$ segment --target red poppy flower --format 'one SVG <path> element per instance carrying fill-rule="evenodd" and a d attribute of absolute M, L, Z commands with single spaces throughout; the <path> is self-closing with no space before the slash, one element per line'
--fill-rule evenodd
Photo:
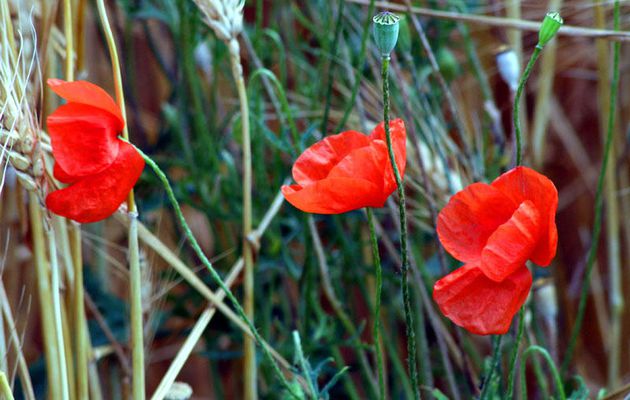
<path fill-rule="evenodd" d="M 507 332 L 513 317 L 525 301 L 532 283 L 531 274 L 525 264 L 528 259 L 541 266 L 547 266 L 556 254 L 557 234 L 555 218 L 558 202 L 558 195 L 554 184 L 546 177 L 527 167 L 517 167 L 500 176 L 491 184 L 475 183 L 454 195 L 438 216 L 437 231 L 440 240 L 446 250 L 455 258 L 466 264 L 435 283 L 433 295 L 434 299 L 444 314 L 455 323 L 476 334 L 503 334 Z"/>
<path fill-rule="evenodd" d="M 324 214 L 337 214 L 365 207 L 382 207 L 389 196 L 396 188 L 396 183 L 389 159 L 384 128 L 384 123 L 380 123 L 369 136 L 356 131 L 348 131 L 329 136 L 311 146 L 300 155 L 293 166 L 292 173 L 297 184 L 282 186 L 281 190 L 286 200 L 300 210 L 311 213 Z M 390 129 L 396 162 L 402 177 L 406 164 L 406 131 L 404 123 L 400 118 L 390 122 Z"/>
<path fill-rule="evenodd" d="M 55 178 L 70 186 L 50 193 L 46 199 L 46 206 L 56 214 L 66 217 L 81 223 L 95 222 L 106 218 L 115 212 L 126 198 L 140 176 L 144 167 L 144 161 L 133 146 L 117 138 L 124 126 L 124 120 L 120 110 L 112 98 L 100 87 L 85 81 L 66 82 L 58 79 L 49 79 L 48 84 L 55 93 L 67 100 L 67 104 L 61 106 L 47 118 L 47 122 L 55 163 L 53 171 Z"/>

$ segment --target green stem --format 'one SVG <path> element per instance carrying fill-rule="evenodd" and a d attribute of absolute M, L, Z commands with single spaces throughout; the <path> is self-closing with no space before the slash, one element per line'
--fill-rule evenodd
<path fill-rule="evenodd" d="M 501 356 L 501 347 L 502 335 L 496 335 L 493 340 L 494 344 L 493 349 L 493 357 L 491 363 L 490 368 L 483 382 L 482 386 L 482 390 L 480 396 L 480 400 L 487 399 L 489 394 L 488 390 L 491 385 L 493 375 L 495 370 L 500 362 Z"/>
<path fill-rule="evenodd" d="M 373 321 L 374 321 L 373 330 L 374 344 L 377 363 L 379 390 L 379 399 L 385 399 L 385 395 L 383 361 L 383 355 L 381 350 L 380 337 L 381 330 L 380 325 L 380 312 L 381 304 L 382 282 L 382 269 L 376 234 L 374 226 L 374 218 L 372 208 L 366 208 L 371 240 L 371 244 L 376 277 L 376 288 L 374 312 Z"/>
<path fill-rule="evenodd" d="M 522 147 L 520 123 L 520 99 L 526 83 L 535 63 L 539 56 L 542 49 L 542 45 L 537 44 L 522 76 L 514 99 L 513 114 L 513 122 L 516 141 L 516 167 L 522 164 Z"/>
<path fill-rule="evenodd" d="M 332 39 L 330 57 L 331 57 L 328 68 L 328 81 L 326 91 L 325 104 L 321 128 L 322 135 L 325 135 L 327 131 L 328 118 L 332 92 L 333 80 L 334 58 L 336 55 L 339 36 L 341 32 L 344 5 L 346 0 L 338 0 L 337 17 L 335 25 L 334 35 Z"/>
<path fill-rule="evenodd" d="M 542 347 L 534 345 L 528 348 L 523 354 L 520 372 L 521 378 L 521 399 L 527 399 L 527 389 L 525 372 L 526 362 L 529 355 L 538 352 L 543 356 L 549 365 L 559 396 L 559 400 L 566 400 L 566 397 L 562 381 L 555 364 L 547 351 Z"/>
<path fill-rule="evenodd" d="M 508 373 L 508 384 L 507 391 L 504 397 L 508 400 L 512 400 L 513 394 L 514 376 L 516 372 L 516 364 L 520 342 L 522 338 L 524 331 L 524 314 L 525 306 L 522 306 L 520 310 L 518 319 L 519 321 L 519 326 L 517 335 L 515 343 L 511 353 L 510 360 L 510 367 Z"/>
<path fill-rule="evenodd" d="M 602 221 L 603 189 L 605 181 L 608 162 L 613 142 L 614 136 L 615 112 L 616 108 L 619 82 L 620 43 L 616 42 L 613 45 L 613 75 L 611 83 L 607 132 L 602 163 L 598 180 L 595 198 L 595 217 L 592 238 L 586 265 L 586 270 L 582 284 L 580 298 L 576 320 L 572 329 L 570 338 L 561 369 L 562 375 L 565 376 L 572 358 L 577 339 L 580 332 L 583 321 L 590 285 L 590 280 L 598 248 Z M 614 30 L 618 32 L 620 25 L 620 7 L 619 0 L 615 0 L 614 7 Z"/>
<path fill-rule="evenodd" d="M 184 232 L 195 252 L 209 272 L 212 278 L 216 283 L 226 294 L 238 314 L 248 327 L 271 364 L 274 371 L 284 388 L 295 398 L 299 398 L 283 374 L 268 348 L 264 343 L 258 331 L 246 314 L 244 310 L 232 292 L 223 280 L 204 253 L 194 236 L 187 223 L 167 177 L 157 164 L 147 155 L 138 148 L 134 146 L 139 153 L 144 159 L 158 177 L 166 190 L 167 195 L 175 212 Z"/>
<path fill-rule="evenodd" d="M 372 22 L 372 17 L 374 14 L 375 4 L 375 0 L 370 0 L 366 20 L 364 24 L 361 40 L 361 47 L 358 59 L 355 68 L 358 72 L 358 76 L 355 76 L 355 81 L 352 88 L 351 96 L 342 118 L 334 132 L 342 130 L 348 119 L 351 112 L 355 105 L 355 101 L 361 81 L 362 74 L 361 74 L 365 60 L 367 45 L 367 40 Z"/>
<path fill-rule="evenodd" d="M 389 102 L 389 77 L 388 73 L 390 60 L 388 55 L 387 57 L 382 57 L 382 70 L 384 114 L 384 125 L 390 162 L 392 167 L 397 185 L 397 190 L 399 198 L 399 214 L 401 234 L 400 239 L 401 261 L 401 281 L 407 337 L 408 367 L 414 392 L 415 398 L 421 398 L 419 390 L 417 368 L 417 359 L 415 337 L 415 329 L 411 307 L 410 292 L 408 278 L 409 265 L 407 243 L 408 232 L 407 234 L 406 204 L 403 181 L 395 159 L 390 129 Z"/>

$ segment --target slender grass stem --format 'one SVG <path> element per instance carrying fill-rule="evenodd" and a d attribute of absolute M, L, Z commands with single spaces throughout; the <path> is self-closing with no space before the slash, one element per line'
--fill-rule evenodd
<path fill-rule="evenodd" d="M 539 56 L 543 46 L 537 44 L 521 78 L 514 98 L 513 113 L 513 122 L 516 141 L 516 159 L 515 163 L 518 167 L 522 162 L 522 135 L 520 125 L 520 100 L 526 83 L 535 63 Z"/>
<path fill-rule="evenodd" d="M 75 347 L 76 354 L 77 380 L 77 394 L 79 399 L 88 398 L 89 393 L 88 388 L 88 364 L 89 352 L 88 333 L 86 329 L 83 280 L 83 271 L 81 241 L 81 226 L 77 224 L 71 227 L 72 251 L 72 256 L 75 273 L 74 279 L 73 302 L 73 312 L 74 330 L 76 334 Z"/>
<path fill-rule="evenodd" d="M 64 0 L 63 6 L 64 16 L 64 32 L 66 44 L 65 48 L 66 52 L 65 59 L 65 77 L 68 82 L 74 80 L 74 39 L 72 25 L 73 25 L 72 10 L 71 0 Z"/>
<path fill-rule="evenodd" d="M 534 345 L 528 348 L 523 354 L 520 371 L 521 377 L 521 399 L 527 399 L 527 390 L 525 370 L 527 359 L 532 353 L 540 353 L 544 357 L 548 364 L 552 374 L 560 400 L 566 400 L 566 397 L 561 376 L 559 373 L 553 360 L 547 351 L 542 347 Z"/>
<path fill-rule="evenodd" d="M 519 319 L 519 324 L 517 336 L 510 357 L 508 375 L 508 381 L 507 390 L 505 396 L 506 400 L 510 400 L 513 398 L 513 394 L 514 376 L 516 372 L 516 366 L 520 344 L 524 331 L 524 327 L 525 323 L 524 316 L 525 306 L 522 306 L 519 312 L 518 321 Z"/>
<path fill-rule="evenodd" d="M 270 362 L 275 373 L 282 385 L 294 398 L 299 398 L 281 371 L 279 366 L 273 357 L 269 349 L 265 344 L 258 331 L 250 319 L 246 315 L 244 310 L 232 292 L 215 269 L 210 261 L 206 256 L 195 238 L 182 212 L 168 179 L 164 173 L 154 161 L 137 147 L 135 148 L 158 177 L 162 183 L 180 224 L 193 249 L 209 272 L 212 278 L 215 282 L 226 294 L 238 314 L 248 327 L 262 349 L 264 354 Z"/>
<path fill-rule="evenodd" d="M 249 239 L 252 229 L 252 165 L 251 142 L 249 122 L 249 109 L 246 88 L 243 76 L 238 43 L 233 38 L 235 45 L 230 44 L 232 73 L 237 87 L 241 113 L 242 142 L 243 150 L 243 182 L 242 186 L 243 196 L 243 238 L 242 242 L 243 252 L 243 259 L 245 264 L 244 273 L 244 311 L 250 321 L 254 321 L 254 250 Z M 257 375 L 255 342 L 248 337 L 244 337 L 244 387 L 245 399 L 252 400 L 257 399 Z"/>
<path fill-rule="evenodd" d="M 13 400 L 14 398 L 8 381 L 5 373 L 1 371 L 0 372 L 0 392 L 5 400 Z"/>
<path fill-rule="evenodd" d="M 130 221 L 129 230 L 129 246 L 130 292 L 132 366 L 133 371 L 132 384 L 132 392 L 134 400 L 145 400 L 144 346 L 142 306 L 141 279 L 139 260 L 139 251 L 137 233 L 137 211 L 133 188 L 129 194 L 127 200 L 128 216 Z M 120 109 L 122 117 L 125 122 L 122 133 L 122 139 L 129 141 L 124 95 L 120 65 L 115 41 L 108 18 L 104 0 L 97 0 L 97 6 L 102 28 L 104 32 L 110 55 L 116 94 L 117 103 Z"/>
<path fill-rule="evenodd" d="M 55 327 L 54 314 L 52 304 L 52 295 L 47 262 L 43 224 L 43 216 L 40 208 L 38 196 L 33 192 L 29 192 L 29 205 L 31 228 L 37 277 L 38 291 L 40 304 L 42 325 L 42 333 L 44 341 L 44 347 L 48 387 L 51 398 L 58 399 L 62 398 L 62 390 L 60 386 L 60 367 L 58 342 L 55 339 Z"/>
<path fill-rule="evenodd" d="M 393 147 L 389 123 L 390 123 L 389 108 L 389 66 L 390 60 L 388 56 L 382 58 L 382 67 L 381 74 L 383 85 L 384 125 L 390 162 L 392 167 L 397 185 L 397 190 L 399 198 L 399 213 L 401 232 L 400 240 L 401 260 L 401 281 L 407 336 L 408 368 L 414 392 L 415 398 L 421 398 L 419 390 L 417 367 L 417 358 L 415 338 L 415 330 L 411 306 L 410 291 L 408 279 L 409 265 L 407 243 L 408 234 L 407 229 L 406 204 L 403 179 L 396 163 Z"/>
<path fill-rule="evenodd" d="M 332 90 L 334 77 L 333 76 L 333 72 L 337 48 L 339 41 L 339 36 L 341 32 L 342 23 L 345 0 L 338 0 L 337 16 L 335 24 L 335 29 L 334 34 L 331 40 L 331 47 L 330 54 L 331 58 L 329 62 L 327 75 L 328 79 L 325 97 L 325 103 L 321 127 L 321 132 L 325 135 L 327 131 L 328 119 L 330 108 Z"/>
<path fill-rule="evenodd" d="M 367 40 L 369 34 L 375 7 L 375 0 L 370 0 L 368 8 L 366 20 L 363 26 L 363 30 L 361 38 L 361 46 L 355 69 L 360 72 L 362 71 L 366 56 Z M 353 108 L 354 108 L 356 99 L 362 79 L 362 75 L 355 76 L 355 81 L 352 88 L 351 96 L 342 118 L 334 132 L 342 130 L 348 119 Z"/>
<path fill-rule="evenodd" d="M 374 344 L 376 356 L 379 388 L 379 399 L 385 399 L 385 392 L 383 362 L 383 355 L 381 351 L 380 337 L 381 335 L 380 316 L 382 285 L 382 268 L 381 264 L 377 238 L 374 226 L 374 218 L 372 209 L 368 207 L 367 209 L 367 216 L 370 234 L 373 259 L 375 268 L 376 282 L 376 287 L 373 323 L 373 330 Z"/>
<path fill-rule="evenodd" d="M 81 229 L 79 223 L 70 229 L 73 246 L 72 249 L 72 264 L 74 268 L 74 283 L 72 299 L 73 305 L 73 316 L 71 319 L 75 335 L 76 380 L 77 382 L 76 392 L 79 399 L 83 399 L 88 398 L 88 354 L 87 333 L 85 329 L 85 317 L 83 283 L 83 268 L 81 246 Z M 65 77 L 67 81 L 73 81 L 75 69 L 75 58 L 73 24 L 75 20 L 73 17 L 71 0 L 64 0 L 64 27 L 66 43 Z M 79 18 L 76 22 L 81 26 L 83 18 L 82 7 L 80 4 L 79 9 Z"/>
<path fill-rule="evenodd" d="M 211 304 L 201 313 L 192 329 L 167 370 L 151 398 L 151 400 L 162 400 L 165 396 L 186 363 L 210 322 L 217 310 L 215 306 Z M 243 263 L 240 259 L 232 268 L 225 280 L 226 285 L 231 286 L 239 275 L 243 267 Z M 224 291 L 217 293 L 217 298 L 222 300 L 226 296 Z"/>
<path fill-rule="evenodd" d="M 619 70 L 620 60 L 620 43 L 616 42 L 613 45 L 613 74 L 611 83 L 606 140 L 604 146 L 604 152 L 596 190 L 594 210 L 595 216 L 591 243 L 586 264 L 586 269 L 581 289 L 580 297 L 576 319 L 572 329 L 567 348 L 561 368 L 561 374 L 565 377 L 572 359 L 578 336 L 581 330 L 590 286 L 590 280 L 593 270 L 594 263 L 597 255 L 601 230 L 603 202 L 603 192 L 606 175 L 607 167 L 614 139 L 615 114 L 617 102 L 619 81 L 620 74 Z M 619 0 L 615 0 L 614 5 L 614 30 L 618 31 L 620 27 L 620 4 Z"/>
<path fill-rule="evenodd" d="M 373 376 L 365 353 L 362 348 L 363 346 L 356 328 L 351 319 L 346 312 L 341 302 L 336 295 L 330 276 L 325 252 L 315 225 L 313 216 L 310 213 L 307 217 L 307 222 L 312 236 L 320 271 L 321 281 L 322 288 L 335 313 L 341 324 L 351 337 L 353 344 L 357 349 L 358 357 L 362 372 L 366 379 L 369 383 L 368 388 L 373 396 L 376 396 L 378 392 L 378 384 Z"/>
<path fill-rule="evenodd" d="M 499 364 L 501 359 L 501 344 L 503 335 L 496 335 L 493 339 L 493 354 L 491 364 L 489 369 L 483 382 L 480 396 L 480 400 L 484 400 L 488 398 L 489 394 L 489 387 L 491 386 L 493 375 L 495 370 Z"/>
<path fill-rule="evenodd" d="M 60 276 L 55 237 L 55 233 L 52 227 L 47 227 L 46 232 L 51 272 L 51 280 L 52 308 L 55 325 L 55 337 L 57 345 L 59 364 L 59 382 L 61 389 L 61 394 L 63 399 L 70 399 L 68 383 L 68 373 L 66 356 L 62 323 L 60 286 Z"/>

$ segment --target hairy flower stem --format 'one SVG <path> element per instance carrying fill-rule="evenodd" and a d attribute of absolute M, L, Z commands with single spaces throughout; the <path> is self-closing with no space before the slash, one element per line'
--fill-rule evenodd
<path fill-rule="evenodd" d="M 525 323 L 524 316 L 525 306 L 522 306 L 519 312 L 518 321 L 519 319 L 519 324 L 517 336 L 510 357 L 510 361 L 508 375 L 508 381 L 507 390 L 505 396 L 506 400 L 511 400 L 513 397 L 513 392 L 514 378 L 516 371 L 516 367 L 520 342 L 524 333 L 524 327 Z"/>
<path fill-rule="evenodd" d="M 409 265 L 407 243 L 408 234 L 407 230 L 406 205 L 403 179 L 396 163 L 393 147 L 390 129 L 389 102 L 389 69 L 390 57 L 382 57 L 382 66 L 381 73 L 383 85 L 384 124 L 390 161 L 394 174 L 397 185 L 397 190 L 399 198 L 399 213 L 401 233 L 400 238 L 401 260 L 401 281 L 407 337 L 408 367 L 415 398 L 421 398 L 419 390 L 417 367 L 417 358 L 415 338 L 415 329 L 411 307 L 410 290 L 408 279 Z"/>
<path fill-rule="evenodd" d="M 141 277 L 139 261 L 139 250 L 137 232 L 137 222 L 138 217 L 133 188 L 129 194 L 127 200 L 128 215 L 130 222 L 128 235 L 129 245 L 128 251 L 130 274 L 130 295 L 131 333 L 132 365 L 133 374 L 132 379 L 132 394 L 134 400 L 145 400 L 145 392 L 144 352 Z M 104 0 L 97 0 L 97 7 L 110 55 L 116 94 L 117 103 L 120 109 L 122 117 L 125 122 L 122 134 L 123 139 L 129 142 L 125 104 L 120 65 L 116 45 L 106 11 Z"/>
<path fill-rule="evenodd" d="M 254 261 L 252 244 L 249 239 L 252 229 L 252 166 L 251 143 L 249 123 L 249 109 L 246 89 L 243 76 L 238 43 L 233 39 L 234 43 L 230 43 L 230 56 L 233 77 L 237 87 L 240 105 L 242 134 L 243 158 L 243 183 L 242 187 L 243 193 L 243 237 L 242 246 L 244 265 L 244 312 L 250 320 L 254 321 Z M 253 400 L 257 398 L 257 378 L 255 342 L 245 335 L 244 340 L 244 399 Z"/>
<path fill-rule="evenodd" d="M 376 357 L 378 374 L 379 392 L 379 399 L 385 399 L 384 375 L 383 364 L 383 357 L 380 340 L 381 333 L 380 320 L 381 297 L 382 289 L 382 268 L 381 264 L 377 238 L 374 225 L 374 218 L 372 209 L 367 206 L 367 216 L 370 234 L 374 266 L 375 266 L 376 286 L 373 321 L 373 331 L 374 345 Z"/>
<path fill-rule="evenodd" d="M 528 63 L 519 83 L 516 94 L 514 98 L 513 113 L 513 121 L 516 143 L 516 156 L 515 165 L 520 166 L 522 162 L 522 143 L 520 123 L 520 99 L 526 83 L 535 63 L 539 56 L 542 49 L 542 45 L 537 44 Z"/>
<path fill-rule="evenodd" d="M 488 398 L 489 394 L 488 390 L 491 385 L 493 375 L 495 370 L 499 364 L 501 359 L 501 344 L 503 335 L 496 335 L 493 339 L 493 354 L 491 363 L 490 367 L 482 384 L 481 393 L 479 399 L 484 400 Z"/>
<path fill-rule="evenodd" d="M 299 399 L 293 388 L 289 384 L 272 355 L 268 347 L 263 341 L 258 331 L 250 319 L 246 315 L 244 310 L 232 292 L 215 269 L 212 264 L 206 256 L 192 233 L 189 226 L 186 221 L 166 175 L 152 159 L 138 148 L 135 147 L 147 164 L 154 172 L 158 177 L 163 185 L 180 224 L 195 253 L 206 267 L 215 283 L 224 291 L 238 314 L 246 324 L 272 366 L 273 370 L 283 386 L 294 398 Z"/>
<path fill-rule="evenodd" d="M 620 49 L 620 43 L 616 42 L 613 45 L 613 74 L 611 83 L 610 94 L 606 141 L 605 140 L 604 151 L 597 187 L 595 198 L 595 217 L 592 237 L 587 260 L 585 274 L 582 284 L 579 304 L 576 319 L 572 329 L 571 334 L 561 369 L 561 375 L 565 377 L 571 362 L 578 336 L 581 330 L 590 286 L 590 280 L 593 270 L 594 263 L 596 258 L 601 230 L 603 201 L 603 192 L 606 176 L 607 166 L 611 151 L 614 137 L 615 114 L 617 102 L 619 81 Z M 615 0 L 614 5 L 614 30 L 618 31 L 620 27 L 620 4 L 619 0 Z"/>

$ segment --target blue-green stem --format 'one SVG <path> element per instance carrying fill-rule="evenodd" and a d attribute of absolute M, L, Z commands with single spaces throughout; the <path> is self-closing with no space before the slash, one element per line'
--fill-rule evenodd
<path fill-rule="evenodd" d="M 527 389 L 525 372 L 525 368 L 527 359 L 530 355 L 536 352 L 541 354 L 547 362 L 551 371 L 556 387 L 558 394 L 560 400 L 566 400 L 563 384 L 559 373 L 553 360 L 547 351 L 542 347 L 534 345 L 528 348 L 523 354 L 520 372 L 521 380 L 521 399 L 527 399 Z"/>
<path fill-rule="evenodd" d="M 520 99 L 526 83 L 535 63 L 539 56 L 542 49 L 542 45 L 537 44 L 528 63 L 519 83 L 514 100 L 513 113 L 513 121 L 516 144 L 516 167 L 522 164 L 522 136 L 520 126 Z"/>
<path fill-rule="evenodd" d="M 134 146 L 139 153 L 144 159 L 158 177 L 163 185 L 180 224 L 195 253 L 199 258 L 207 269 L 215 282 L 226 294 L 236 311 L 249 328 L 263 352 L 271 364 L 276 375 L 285 389 L 295 398 L 299 398 L 284 376 L 280 368 L 267 347 L 263 342 L 261 337 L 258 331 L 246 314 L 244 310 L 232 292 L 223 280 L 204 253 L 191 231 L 187 223 L 167 177 L 157 164 L 147 155 L 138 148 Z"/>
<path fill-rule="evenodd" d="M 610 91 L 609 110 L 607 124 L 607 133 L 604 148 L 604 152 L 597 187 L 595 198 L 595 211 L 593 233 L 588 255 L 585 274 L 582 284 L 579 304 L 576 319 L 571 334 L 561 369 L 562 375 L 565 376 L 572 358 L 578 336 L 580 332 L 583 321 L 590 285 L 590 280 L 598 249 L 602 220 L 603 192 L 608 162 L 614 137 L 614 129 L 619 82 L 620 46 L 621 45 L 618 41 L 613 44 L 613 74 Z M 614 4 L 614 30 L 618 31 L 620 27 L 620 7 L 619 0 L 616 0 Z"/>
<path fill-rule="evenodd" d="M 411 308 L 410 291 L 408 279 L 409 264 L 408 255 L 407 242 L 408 234 L 407 229 L 406 204 L 403 181 L 395 159 L 390 129 L 389 103 L 389 69 L 390 57 L 382 57 L 382 70 L 384 115 L 384 127 L 386 135 L 388 152 L 390 161 L 394 174 L 397 185 L 397 189 L 399 200 L 399 213 L 401 234 L 400 237 L 401 259 L 401 281 L 407 337 L 408 367 L 415 397 L 421 398 L 419 390 L 417 367 L 417 358 L 415 338 L 415 330 Z"/>
<path fill-rule="evenodd" d="M 510 360 L 508 375 L 508 380 L 507 391 L 504 397 L 508 400 L 511 400 L 513 397 L 513 391 L 514 377 L 516 370 L 516 363 L 518 355 L 519 347 L 524 331 L 524 327 L 525 323 L 524 316 L 525 306 L 523 305 L 520 310 L 518 320 L 519 320 L 519 324 L 517 336 L 511 353 Z"/>
<path fill-rule="evenodd" d="M 489 394 L 489 388 L 491 385 L 494 372 L 500 362 L 501 358 L 501 349 L 502 335 L 496 335 L 493 339 L 493 355 L 489 371 L 487 373 L 482 385 L 482 390 L 480 396 L 480 400 L 484 400 L 488 398 Z"/>
<path fill-rule="evenodd" d="M 370 233 L 371 243 L 376 279 L 376 285 L 375 302 L 373 320 L 373 329 L 374 345 L 377 363 L 379 390 L 379 399 L 385 399 L 384 375 L 383 368 L 383 355 L 381 350 L 380 337 L 381 334 L 380 321 L 381 295 L 382 291 L 382 268 L 373 218 L 374 219 L 372 209 L 368 207 L 367 209 L 367 216 Z"/>

